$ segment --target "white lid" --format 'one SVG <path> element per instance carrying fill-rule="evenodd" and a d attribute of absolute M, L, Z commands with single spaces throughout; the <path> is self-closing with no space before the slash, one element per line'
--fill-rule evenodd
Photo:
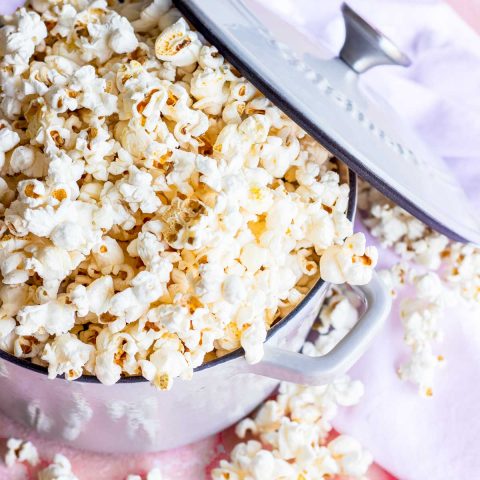
<path fill-rule="evenodd" d="M 480 244 L 480 216 L 475 214 L 464 192 L 441 158 L 435 155 L 384 101 L 367 88 L 359 78 L 359 74 L 375 65 L 386 64 L 409 65 L 409 59 L 398 50 L 393 43 L 362 19 L 346 5 L 342 7 L 348 36 L 338 58 L 269 12 L 265 16 L 257 8 L 254 15 L 244 0 L 176 0 L 175 4 L 193 25 L 247 78 L 274 103 L 316 139 L 363 178 L 406 210 L 439 232 L 453 239 Z"/>

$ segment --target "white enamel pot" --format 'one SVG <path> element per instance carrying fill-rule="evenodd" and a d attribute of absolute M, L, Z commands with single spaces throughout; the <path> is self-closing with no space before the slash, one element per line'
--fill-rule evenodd
<path fill-rule="evenodd" d="M 382 324 L 390 309 L 389 296 L 381 282 L 375 276 L 369 285 L 359 289 L 366 305 L 364 313 L 356 326 L 333 351 L 322 357 L 307 357 L 299 352 L 315 320 L 329 285 L 320 280 L 305 298 L 293 311 L 270 330 L 266 341 L 264 359 L 256 365 L 248 365 L 244 358 L 243 350 L 238 350 L 196 369 L 190 382 L 176 379 L 171 390 L 164 392 L 157 390 L 141 377 L 124 378 L 117 385 L 105 386 L 92 377 L 84 377 L 72 382 L 60 378 L 49 380 L 46 369 L 0 351 L 0 410 L 9 417 L 54 440 L 65 442 L 74 447 L 93 451 L 110 452 L 140 452 L 165 450 L 196 441 L 230 426 L 248 414 L 273 392 L 280 380 L 312 385 L 323 384 L 349 369 L 364 351 Z M 350 183 L 349 219 L 353 218 L 355 207 L 356 179 L 353 173 L 342 167 L 343 180 Z"/>

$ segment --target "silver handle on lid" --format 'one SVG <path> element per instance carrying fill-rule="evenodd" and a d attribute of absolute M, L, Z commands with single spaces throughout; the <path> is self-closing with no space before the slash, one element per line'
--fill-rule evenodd
<path fill-rule="evenodd" d="M 346 29 L 346 36 L 344 44 L 340 52 L 339 57 L 357 73 L 362 73 L 373 67 L 380 65 L 398 65 L 408 67 L 411 63 L 409 57 L 405 54 L 389 39 L 366 21 L 344 2 L 341 7 Z"/>
<path fill-rule="evenodd" d="M 391 298 L 386 287 L 375 272 L 369 285 L 354 288 L 366 302 L 367 307 L 365 312 L 352 329 L 329 353 L 319 357 L 311 357 L 300 353 L 288 351 L 281 348 L 265 345 L 265 355 L 259 363 L 249 366 L 249 371 L 259 375 L 300 384 L 315 385 L 322 385 L 328 383 L 348 370 L 366 351 L 374 338 L 381 328 L 391 309 Z"/>

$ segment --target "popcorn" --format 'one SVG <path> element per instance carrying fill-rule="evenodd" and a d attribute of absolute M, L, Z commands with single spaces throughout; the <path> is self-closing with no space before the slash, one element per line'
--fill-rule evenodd
<path fill-rule="evenodd" d="M 89 362 L 94 352 L 94 347 L 83 343 L 76 336 L 69 333 L 65 333 L 56 337 L 51 344 L 46 344 L 41 359 L 48 363 L 48 374 L 49 378 L 54 378 L 58 375 L 65 374 L 66 379 L 73 380 L 82 376 L 84 366 Z"/>
<path fill-rule="evenodd" d="M 7 467 L 13 467 L 15 463 L 20 462 L 26 462 L 32 466 L 36 466 L 39 462 L 38 453 L 34 445 L 30 442 L 17 439 L 13 438 L 9 438 L 7 442 L 7 451 L 5 455 L 5 463 Z"/>
<path fill-rule="evenodd" d="M 225 85 L 227 81 L 233 81 L 236 77 L 227 69 L 204 67 L 204 70 L 198 69 L 193 73 L 191 83 L 190 93 L 197 101 L 193 104 L 194 108 L 198 108 L 202 109 L 207 113 L 214 115 L 220 114 L 224 105 L 228 98 L 229 92 Z M 207 60 L 205 51 L 201 51 L 200 55 L 203 55 L 203 61 L 212 64 L 218 63 L 211 58 Z"/>
<path fill-rule="evenodd" d="M 357 233 L 346 239 L 344 246 L 335 245 L 327 248 L 320 258 L 320 271 L 323 279 L 332 283 L 337 284 L 347 282 L 353 285 L 362 285 L 366 284 L 370 281 L 373 269 L 377 263 L 378 255 L 377 251 L 375 247 L 365 247 L 365 236 L 361 233 Z"/>
<path fill-rule="evenodd" d="M 222 480 L 230 478 L 249 478 L 256 480 L 270 478 L 270 479 L 293 478 L 294 468 L 286 461 L 276 457 L 269 451 L 262 449 L 261 443 L 252 440 L 244 444 L 243 443 L 236 446 L 231 453 L 232 463 L 222 460 L 219 468 L 212 471 L 212 479 L 217 480 Z"/>
<path fill-rule="evenodd" d="M 129 174 L 127 179 L 118 181 L 117 187 L 124 199 L 129 205 L 133 213 L 140 209 L 144 213 L 153 213 L 158 209 L 161 203 L 159 199 L 156 196 L 154 191 L 151 187 L 152 177 L 149 173 L 143 171 L 132 165 L 128 170 Z"/>
<path fill-rule="evenodd" d="M 33 256 L 25 261 L 27 268 L 32 270 L 44 280 L 44 285 L 51 283 L 52 285 L 59 284 L 63 278 L 67 276 L 74 268 L 74 263 L 72 258 L 69 253 L 59 247 L 47 245 L 46 246 L 34 244 L 28 247 L 28 252 L 32 254 Z"/>
<path fill-rule="evenodd" d="M 138 351 L 138 347 L 132 336 L 126 333 L 112 333 L 109 328 L 104 328 L 99 334 L 96 339 L 96 348 L 97 354 L 95 360 L 94 372 L 100 381 L 106 385 L 112 385 L 118 381 L 123 371 L 127 372 L 132 375 L 137 374 L 139 367 L 136 357 Z"/>
<path fill-rule="evenodd" d="M 480 258 L 480 250 L 472 245 L 465 245 L 457 243 L 450 245 L 444 258 L 445 265 L 447 269 L 445 276 L 445 281 L 450 288 L 471 305 L 478 305 L 480 298 L 480 276 L 479 272 Z"/>
<path fill-rule="evenodd" d="M 228 302 L 232 304 L 237 304 L 241 303 L 246 299 L 247 293 L 246 289 L 243 283 L 240 275 L 231 274 L 225 278 L 222 287 L 222 292 L 224 299 Z"/>
<path fill-rule="evenodd" d="M 359 208 L 363 211 L 369 211 L 369 217 L 365 221 L 373 236 L 378 237 L 383 245 L 387 247 L 392 246 L 396 252 L 405 260 L 414 260 L 427 268 L 434 270 L 438 269 L 442 261 L 442 254 L 448 245 L 448 238 L 433 231 L 414 217 L 410 215 L 400 207 L 393 204 L 369 188 L 363 186 L 359 196 Z"/>
<path fill-rule="evenodd" d="M 35 0 L 8 19 L 0 34 L 5 39 L 0 56 L 0 114 L 0 148 L 0 236 L 0 270 L 4 286 L 0 291 L 0 348 L 48 367 L 50 377 L 63 374 L 69 380 L 93 373 L 102 383 L 113 384 L 124 375 L 142 375 L 160 389 L 169 389 L 175 377 L 189 378 L 202 362 L 243 346 L 248 362 L 260 362 L 268 329 L 300 301 L 322 272 L 355 282 L 367 282 L 377 256 L 357 237 L 352 237 L 352 226 L 346 215 L 349 193 L 347 184 L 342 186 L 332 157 L 264 97 L 193 30 L 168 0 L 130 2 Z M 253 471 L 260 475 L 286 467 L 260 451 Z M 343 332 L 356 318 L 339 305 L 331 321 Z M 341 330 L 342 310 L 350 315 Z M 343 266 L 336 268 L 337 257 L 343 259 Z"/>
<path fill-rule="evenodd" d="M 62 37 L 67 37 L 70 31 L 74 25 L 76 19 L 77 13 L 76 9 L 71 5 L 66 4 L 61 6 L 61 10 L 56 24 L 52 30 L 52 34 L 61 36 Z M 33 5 L 37 11 L 48 10 L 48 3 L 43 8 L 36 4 L 39 2 L 42 2 L 42 0 L 34 0 Z"/>
<path fill-rule="evenodd" d="M 112 182 L 105 182 L 100 193 L 100 200 L 98 208 L 93 215 L 93 223 L 104 232 L 109 231 L 115 224 L 127 230 L 132 229 L 135 224 L 135 220 L 131 212 L 125 207 L 121 193 Z"/>
<path fill-rule="evenodd" d="M 56 454 L 54 458 L 52 463 L 38 473 L 38 480 L 78 480 L 78 478 L 73 474 L 69 460 L 64 456 L 60 454 Z"/>
<path fill-rule="evenodd" d="M 409 265 L 402 262 L 394 265 L 392 268 L 379 271 L 378 273 L 380 277 L 386 286 L 386 287 L 390 289 L 390 294 L 394 299 L 397 295 L 397 289 L 401 286 L 405 285 L 409 278 L 410 270 Z"/>
<path fill-rule="evenodd" d="M 34 53 L 35 47 L 39 45 L 47 36 L 47 29 L 40 16 L 35 12 L 20 8 L 13 16 L 12 23 L 4 26 L 0 29 L 0 40 L 1 49 L 0 53 L 3 58 L 4 64 L 11 65 L 15 70 L 15 74 L 21 74 L 28 66 L 28 62 Z"/>
<path fill-rule="evenodd" d="M 144 377 L 148 379 L 154 385 L 161 390 L 169 390 L 174 377 L 181 377 L 185 379 L 189 379 L 193 373 L 192 367 L 189 363 L 188 355 L 182 354 L 180 342 L 170 337 L 158 339 L 155 345 L 164 347 L 158 349 L 150 356 L 148 360 L 142 360 L 140 364 Z"/>
<path fill-rule="evenodd" d="M 88 129 L 82 130 L 77 137 L 75 146 L 76 150 L 80 152 L 86 162 L 85 172 L 92 174 L 95 179 L 106 181 L 108 178 L 108 171 L 109 163 L 106 158 L 114 156 L 116 151 L 116 144 L 115 140 L 111 138 L 110 132 L 104 126 L 100 121 L 93 121 Z"/>
<path fill-rule="evenodd" d="M 299 140 L 293 136 L 286 137 L 285 141 L 280 137 L 271 136 L 267 137 L 266 142 L 262 147 L 260 158 L 261 164 L 269 174 L 276 178 L 283 178 L 285 175 L 288 169 L 295 161 L 300 151 L 300 145 Z"/>
<path fill-rule="evenodd" d="M 13 438 L 7 440 L 7 452 L 5 456 L 5 463 L 8 468 L 12 468 L 16 462 L 26 462 L 33 467 L 36 467 L 40 462 L 36 447 L 31 442 Z M 61 454 L 56 454 L 52 462 L 45 468 L 39 471 L 36 475 L 37 480 L 79 480 L 72 471 L 72 467 L 68 458 Z M 159 468 L 152 468 L 144 477 L 137 475 L 128 475 L 126 480 L 142 480 L 143 477 L 146 480 L 160 480 L 165 479 Z"/>
<path fill-rule="evenodd" d="M 136 32 L 147 32 L 153 28 L 158 25 L 161 16 L 165 14 L 170 10 L 171 6 L 171 0 L 154 0 L 153 2 L 140 12 L 140 17 L 132 22 L 132 24 Z"/>
<path fill-rule="evenodd" d="M 365 475 L 373 460 L 371 454 L 363 449 L 359 442 L 353 438 L 346 435 L 340 435 L 328 444 L 328 448 L 340 467 L 340 474 L 360 478 Z"/>
<path fill-rule="evenodd" d="M 116 112 L 117 105 L 117 98 L 106 91 L 107 84 L 105 79 L 97 77 L 94 66 L 89 65 L 85 65 L 74 73 L 70 87 L 73 95 L 78 95 L 78 103 L 79 107 L 87 108 L 92 111 L 94 115 L 101 116 L 108 116 Z"/>
<path fill-rule="evenodd" d="M 15 332 L 19 335 L 32 335 L 39 331 L 44 331 L 51 335 L 60 335 L 69 331 L 73 326 L 75 322 L 75 312 L 72 306 L 60 303 L 57 301 L 50 301 L 40 305 L 36 305 L 26 306 L 19 310 L 17 315 L 18 325 Z"/>
<path fill-rule="evenodd" d="M 403 380 L 410 381 L 418 386 L 419 394 L 425 397 L 431 397 L 433 394 L 433 386 L 435 373 L 438 368 L 444 365 L 444 358 L 440 355 L 436 355 L 431 351 L 431 347 L 428 344 L 415 350 L 408 361 L 401 365 L 398 369 L 398 375 Z"/>
<path fill-rule="evenodd" d="M 114 294 L 114 289 L 112 277 L 107 275 L 108 276 L 103 276 L 96 279 L 85 288 L 88 301 L 88 311 L 98 315 L 100 315 L 108 311 L 110 305 L 110 301 Z"/>
<path fill-rule="evenodd" d="M 11 335 L 10 338 L 10 345 L 6 349 L 8 352 L 13 353 L 16 357 L 28 359 L 38 358 L 43 350 L 48 339 L 49 335 L 45 333 L 36 333 L 38 334 L 25 336 Z"/>
<path fill-rule="evenodd" d="M 26 146 L 19 146 L 13 150 L 10 158 L 9 167 L 9 174 L 16 174 L 21 173 L 29 177 L 36 178 L 45 176 L 48 171 L 48 162 L 46 157 L 38 147 L 31 146 L 24 145 Z"/>
<path fill-rule="evenodd" d="M 319 330 L 320 333 L 328 333 L 331 329 L 340 330 L 345 332 L 350 331 L 358 320 L 358 312 L 346 296 L 345 296 L 339 292 L 334 292 L 333 294 L 322 308 L 320 314 L 321 326 Z"/>
<path fill-rule="evenodd" d="M 189 29 L 185 20 L 181 17 L 177 22 L 165 29 L 157 39 L 155 43 L 155 54 L 160 60 L 170 62 L 175 66 L 180 67 L 190 65 L 196 62 L 199 56 L 201 45 L 197 34 Z"/>
<path fill-rule="evenodd" d="M 83 232 L 81 226 L 76 223 L 68 221 L 64 221 L 53 228 L 50 237 L 55 246 L 66 251 L 71 251 L 80 250 L 85 241 Z"/>
<path fill-rule="evenodd" d="M 217 48 L 213 46 L 207 45 L 202 45 L 200 50 L 198 62 L 200 66 L 204 69 L 209 68 L 213 70 L 219 69 L 224 63 L 224 59 L 222 55 L 220 55 Z M 256 91 L 254 87 L 249 83 L 244 81 L 240 84 L 240 88 L 245 85 L 244 96 L 248 90 L 249 93 Z M 245 96 L 245 99 L 248 99 L 248 96 Z"/>
<path fill-rule="evenodd" d="M 263 344 L 266 338 L 267 333 L 265 325 L 257 321 L 244 330 L 241 335 L 241 345 L 245 350 L 245 357 L 248 363 L 254 364 L 260 362 L 263 356 Z"/>
<path fill-rule="evenodd" d="M 97 0 L 92 3 L 90 8 L 78 14 L 74 24 L 74 28 L 82 27 L 86 30 L 79 35 L 76 44 L 81 54 L 81 59 L 85 62 L 89 62 L 95 59 L 102 63 L 107 62 L 113 54 L 121 54 L 133 52 L 138 47 L 138 41 L 136 37 L 132 26 L 128 20 L 115 12 L 107 8 L 106 3 L 102 0 Z"/>
<path fill-rule="evenodd" d="M 13 149 L 20 141 L 19 134 L 9 128 L 2 125 L 0 129 L 0 168 L 2 168 L 5 162 L 5 153 Z"/>

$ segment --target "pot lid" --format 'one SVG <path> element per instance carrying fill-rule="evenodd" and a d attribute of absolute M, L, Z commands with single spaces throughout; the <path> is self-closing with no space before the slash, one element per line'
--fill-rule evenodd
<path fill-rule="evenodd" d="M 480 216 L 476 215 L 461 187 L 440 157 L 434 154 L 382 99 L 359 81 L 359 74 L 375 66 L 388 64 L 408 66 L 411 62 L 391 41 L 370 25 L 345 4 L 342 7 L 347 33 L 344 45 L 338 57 L 268 11 L 263 10 L 250 0 L 175 0 L 176 6 L 205 38 L 219 49 L 226 59 L 231 63 L 263 93 L 306 131 L 363 178 L 410 213 L 437 231 L 455 240 L 480 244 Z"/>

